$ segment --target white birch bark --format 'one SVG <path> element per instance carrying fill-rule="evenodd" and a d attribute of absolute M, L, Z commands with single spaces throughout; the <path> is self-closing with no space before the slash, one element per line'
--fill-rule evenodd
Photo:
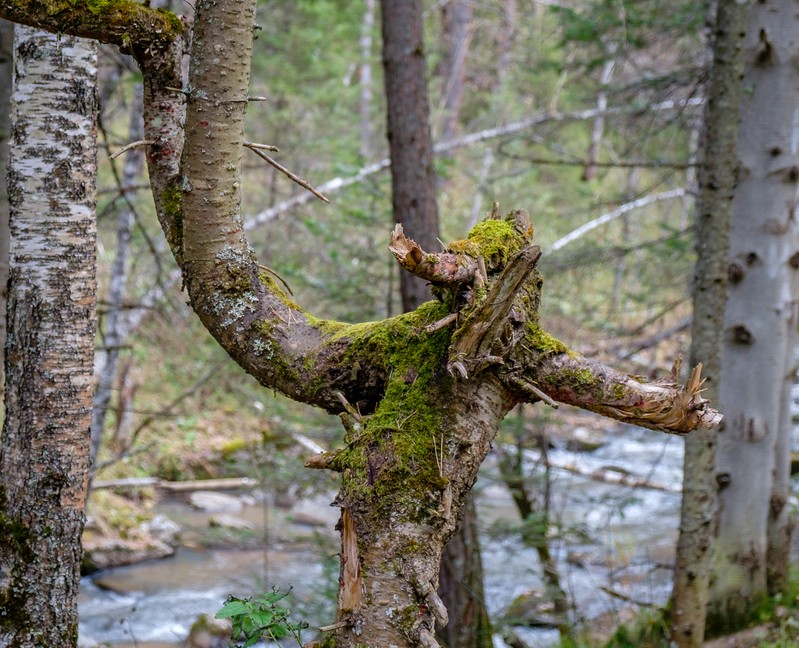
<path fill-rule="evenodd" d="M 11 222 L 8 338 L 6 362 L 5 418 L 0 447 L 0 584 L 0 646 L 45 646 L 58 648 L 77 645 L 77 596 L 81 555 L 80 540 L 89 464 L 95 310 L 96 45 L 70 37 L 48 34 L 17 25 L 15 37 L 15 81 L 13 90 L 12 147 L 8 173 Z"/>
<path fill-rule="evenodd" d="M 6 307 L 8 268 L 9 214 L 8 195 L 5 180 L 7 171 L 8 149 L 10 134 L 10 128 L 12 61 L 13 23 L 0 19 L 0 387 L 4 384 L 3 360 L 6 334 Z"/>

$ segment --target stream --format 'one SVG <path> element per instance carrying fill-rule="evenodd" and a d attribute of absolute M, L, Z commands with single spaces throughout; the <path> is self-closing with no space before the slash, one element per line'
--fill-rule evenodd
<path fill-rule="evenodd" d="M 116 648 L 148 648 L 183 645 L 192 622 L 203 612 L 213 615 L 229 594 L 247 596 L 276 585 L 284 589 L 292 585 L 295 601 L 289 607 L 310 609 L 338 574 L 323 570 L 323 550 L 314 539 L 315 534 L 334 539 L 337 510 L 327 506 L 333 495 L 302 503 L 303 509 L 326 523 L 316 529 L 292 522 L 291 515 L 255 502 L 236 515 L 255 523 L 258 534 L 269 528 L 269 550 L 199 549 L 191 537 L 206 530 L 208 514 L 195 511 L 179 500 L 165 499 L 156 509 L 184 527 L 183 542 L 191 546 L 181 547 L 173 557 L 105 571 L 82 579 L 79 603 L 81 637 L 107 643 Z M 576 604 L 578 618 L 591 619 L 630 607 L 623 599 L 658 604 L 665 602 L 670 592 L 680 502 L 678 493 L 605 484 L 567 472 L 553 471 L 553 510 L 561 525 L 562 539 L 552 541 L 564 588 Z M 491 459 L 477 484 L 487 604 L 492 617 L 498 619 L 517 596 L 542 587 L 536 554 L 515 536 L 491 532 L 498 524 L 519 521 L 507 489 L 492 481 Z M 607 443 L 593 452 L 571 452 L 562 447 L 550 450 L 550 460 L 573 463 L 586 472 L 608 467 L 662 484 L 681 484 L 682 439 L 630 426 L 607 432 Z M 517 628 L 517 633 L 529 646 L 549 646 L 557 637 L 555 630 Z M 308 619 L 323 624 L 333 620 L 330 612 L 319 617 L 319 607 Z M 327 545 L 328 556 L 336 551 L 335 540 Z"/>

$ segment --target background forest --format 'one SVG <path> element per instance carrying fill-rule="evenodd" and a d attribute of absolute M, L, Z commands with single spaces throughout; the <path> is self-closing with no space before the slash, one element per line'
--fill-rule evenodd
<path fill-rule="evenodd" d="M 545 281 L 540 312 L 542 327 L 577 351 L 649 380 L 669 375 L 676 357 L 689 353 L 695 261 L 695 205 L 711 50 L 707 25 L 715 10 L 704 3 L 600 0 L 448 0 L 423 3 L 425 53 L 441 241 L 459 240 L 491 210 L 527 209 L 543 254 L 538 264 Z M 307 455 L 343 444 L 339 420 L 264 389 L 231 360 L 186 305 L 180 275 L 159 229 L 139 147 L 116 156 L 125 145 L 141 139 L 141 75 L 130 58 L 101 45 L 98 195 L 98 328 L 92 432 L 95 455 L 85 543 L 87 572 L 151 556 L 162 515 L 186 516 L 180 487 L 156 488 L 151 478 L 171 482 L 248 477 L 256 499 L 244 503 L 260 515 L 256 525 L 227 523 L 199 531 L 185 520 L 183 550 L 239 552 L 255 580 L 230 593 L 243 596 L 293 582 L 281 574 L 281 552 L 297 551 L 324 572 L 299 588 L 291 606 L 317 627 L 332 614 L 336 573 L 329 557 L 338 552 L 324 507 L 336 489 L 336 477 L 302 468 Z M 476 527 L 487 559 L 485 593 L 470 543 L 454 579 L 466 582 L 475 610 L 487 605 L 494 634 L 439 638 L 441 646 L 649 645 L 668 646 L 668 631 L 659 612 L 670 596 L 681 482 L 681 440 L 606 420 L 565 406 L 554 410 L 542 403 L 520 406 L 505 420 L 478 482 Z M 251 89 L 245 139 L 280 148 L 269 155 L 330 199 L 326 205 L 251 151 L 245 151 L 242 212 L 250 241 L 263 268 L 315 316 L 349 322 L 373 321 L 401 313 L 400 270 L 387 248 L 393 223 L 379 11 L 377 0 L 259 1 Z M 744 622 L 769 622 L 728 645 L 795 646 L 799 628 L 792 582 L 747 608 Z M 147 635 L 86 578 L 81 614 L 90 620 L 106 604 L 133 643 Z M 94 639 L 126 646 L 117 631 L 101 637 L 105 619 L 88 626 Z M 122 581 L 100 583 L 122 599 L 137 588 Z M 191 632 L 196 648 L 204 638 L 215 630 L 201 626 Z M 184 2 L 171 9 L 190 14 L 191 6 Z"/>
<path fill-rule="evenodd" d="M 588 353 L 623 357 L 632 372 L 650 375 L 669 370 L 676 350 L 685 350 L 692 259 L 690 190 L 700 122 L 703 7 L 668 3 L 668 21 L 658 3 L 635 3 L 620 15 L 611 5 L 568 8 L 539 3 L 483 3 L 469 7 L 468 38 L 457 44 L 442 26 L 442 2 L 425 9 L 429 89 L 435 139 L 442 240 L 458 239 L 498 201 L 501 209 L 527 208 L 545 254 L 540 264 L 547 283 L 543 315 L 549 330 Z M 398 269 L 386 249 L 392 223 L 378 26 L 364 26 L 365 7 L 355 2 L 259 3 L 259 33 L 255 44 L 253 93 L 267 100 L 252 104 L 248 118 L 248 139 L 281 147 L 275 158 L 329 196 L 334 206 L 324 205 L 253 154 L 245 162 L 246 184 L 244 213 L 259 259 L 288 284 L 295 298 L 321 316 L 356 322 L 381 318 L 399 313 Z M 101 156 L 100 259 L 106 293 L 117 248 L 118 212 L 134 207 L 129 277 L 123 307 L 128 311 L 163 291 L 166 298 L 149 311 L 119 354 L 123 371 L 116 383 L 105 434 L 113 436 L 100 455 L 137 434 L 137 461 L 166 477 L 191 476 L 192 449 L 176 452 L 165 444 L 188 431 L 231 444 L 228 414 L 235 411 L 236 433 L 284 425 L 329 444 L 339 432 L 338 422 L 315 419 L 313 411 L 267 396 L 226 358 L 182 303 L 170 260 L 159 243 L 145 184 L 140 177 L 123 199 L 123 164 Z M 104 53 L 103 143 L 112 153 L 130 141 L 129 116 L 138 80 L 118 54 Z M 567 241 L 564 236 L 604 215 L 607 223 Z M 458 104 L 448 108 L 443 95 L 449 86 L 458 86 Z M 454 47 L 462 48 L 462 67 L 452 72 L 451 59 Z M 187 397 L 168 415 L 156 415 L 184 393 Z M 100 326 L 104 331 L 112 315 L 104 302 Z M 120 476 L 117 464 L 97 476 Z M 656 333 L 666 344 L 647 339 Z"/>

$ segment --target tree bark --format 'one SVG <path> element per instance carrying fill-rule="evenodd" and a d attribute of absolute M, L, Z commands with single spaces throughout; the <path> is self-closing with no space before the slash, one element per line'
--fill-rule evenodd
<path fill-rule="evenodd" d="M 5 382 L 4 363 L 6 332 L 6 317 L 8 265 L 9 223 L 9 209 L 7 188 L 5 182 L 9 152 L 12 74 L 13 68 L 13 23 L 0 19 L 0 391 Z"/>
<path fill-rule="evenodd" d="M 426 68 L 423 40 L 422 8 L 420 0 L 381 0 L 381 19 L 383 39 L 383 59 L 388 118 L 387 131 L 390 150 L 392 182 L 392 203 L 395 222 L 403 224 L 418 237 L 424 249 L 436 249 L 437 244 L 433 232 L 438 232 L 438 215 L 436 199 L 436 180 L 433 165 L 433 152 L 426 80 Z M 424 281 L 402 272 L 400 279 L 404 311 L 413 310 L 430 298 L 430 293 Z"/>
<path fill-rule="evenodd" d="M 780 436 L 790 433 L 790 400 L 785 398 L 794 375 L 797 317 L 797 279 L 799 231 L 795 215 L 799 164 L 798 74 L 793 62 L 799 54 L 795 5 L 788 0 L 755 2 L 749 12 L 745 42 L 746 66 L 743 87 L 749 89 L 742 98 L 739 143 L 739 171 L 733 206 L 729 267 L 729 299 L 724 319 L 723 374 L 719 397 L 727 415 L 726 424 L 720 434 L 716 478 L 720 486 L 719 525 L 710 608 L 714 626 L 744 623 L 757 603 L 768 595 L 769 578 L 776 588 L 784 582 L 790 536 L 788 506 L 789 440 Z"/>
<path fill-rule="evenodd" d="M 478 518 L 473 496 L 470 495 L 466 502 L 457 529 L 446 546 L 442 556 L 439 580 L 439 594 L 449 614 L 449 624 L 437 630 L 437 638 L 450 648 L 473 648 L 485 646 L 490 648 L 493 644 L 491 623 L 487 611 L 484 590 L 483 568 L 478 533 Z"/>
<path fill-rule="evenodd" d="M 67 36 L 59 37 L 18 26 L 15 38 L 15 72 L 12 147 L 9 169 L 9 194 L 11 206 L 11 235 L 5 413 L 0 450 L 0 586 L 0 645 L 11 647 L 45 646 L 58 648 L 77 645 L 77 596 L 81 556 L 80 541 L 90 458 L 90 430 L 93 377 L 92 363 L 95 328 L 95 276 L 96 76 L 96 45 Z"/>
<path fill-rule="evenodd" d="M 713 59 L 710 71 L 703 148 L 704 165 L 699 169 L 696 236 L 697 259 L 694 279 L 691 363 L 702 357 L 707 377 L 705 387 L 708 398 L 717 399 L 722 365 L 723 306 L 726 302 L 727 260 L 732 202 L 737 170 L 738 115 L 742 92 L 743 46 L 747 7 L 740 3 L 719 2 L 713 22 Z M 715 465 L 717 440 L 716 431 L 707 429 L 694 431 L 685 441 L 682 507 L 671 608 L 671 640 L 682 648 L 699 648 L 704 640 L 711 567 L 717 492 Z"/>

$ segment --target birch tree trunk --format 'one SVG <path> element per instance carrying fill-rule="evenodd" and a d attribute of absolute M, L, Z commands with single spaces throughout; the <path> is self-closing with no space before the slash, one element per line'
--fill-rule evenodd
<path fill-rule="evenodd" d="M 724 320 L 723 373 L 719 400 L 725 412 L 726 424 L 720 433 L 716 478 L 720 487 L 719 526 L 710 609 L 715 626 L 745 623 L 754 605 L 767 595 L 769 577 L 780 584 L 786 574 L 789 538 L 788 487 L 790 416 L 787 383 L 794 381 L 797 317 L 797 269 L 799 265 L 799 225 L 796 214 L 799 177 L 799 72 L 794 65 L 799 52 L 799 19 L 791 0 L 769 0 L 753 4 L 749 14 L 745 45 L 746 61 L 739 141 L 739 169 L 733 209 L 729 266 L 729 298 Z"/>
<path fill-rule="evenodd" d="M 691 362 L 702 357 L 707 373 L 706 392 L 709 398 L 717 398 L 722 372 L 722 353 L 723 307 L 727 298 L 726 289 L 730 223 L 737 168 L 738 113 L 743 89 L 741 82 L 744 55 L 743 44 L 747 6 L 741 3 L 719 2 L 716 15 L 711 19 L 713 26 L 713 58 L 710 71 L 703 148 L 703 165 L 699 169 L 696 235 L 697 258 L 693 288 L 693 306 Z M 715 467 L 717 438 L 715 430 L 698 430 L 685 439 L 683 482 L 683 494 L 671 610 L 671 640 L 682 648 L 699 648 L 704 640 L 712 555 L 717 486 Z"/>
<path fill-rule="evenodd" d="M 18 25 L 15 38 L 15 81 L 13 91 L 13 127 L 9 179 L 11 211 L 11 237 L 5 405 L 6 409 L 0 449 L 0 619 L 0 646 L 13 647 L 47 646 L 53 648 L 77 645 L 77 596 L 81 555 L 80 541 L 89 465 L 95 319 L 95 303 L 96 49 L 95 44 L 68 36 L 56 36 Z"/>
<path fill-rule="evenodd" d="M 8 195 L 5 179 L 7 174 L 7 166 L 9 150 L 13 56 L 12 48 L 13 36 L 13 23 L 0 19 L 0 390 L 4 384 L 4 375 L 3 360 L 5 352 L 7 287 L 8 273 L 9 212 Z"/>

